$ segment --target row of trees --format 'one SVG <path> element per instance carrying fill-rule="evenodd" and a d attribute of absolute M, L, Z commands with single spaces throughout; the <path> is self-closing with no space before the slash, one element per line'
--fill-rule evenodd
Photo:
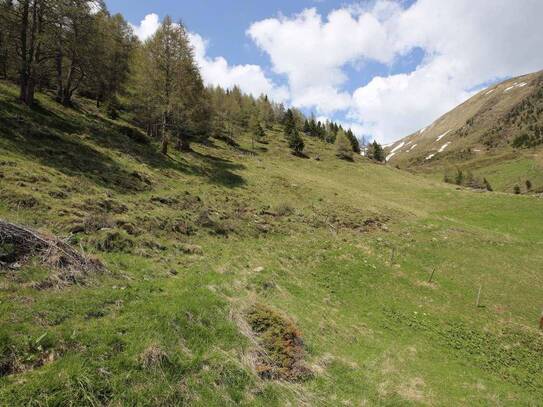
<path fill-rule="evenodd" d="M 188 149 L 192 140 L 201 141 L 210 136 L 225 137 L 233 141 L 235 133 L 250 132 L 256 142 L 265 136 L 265 129 L 270 129 L 276 124 L 284 124 L 286 140 L 295 154 L 302 154 L 304 147 L 303 134 L 331 143 L 337 142 L 353 153 L 360 153 L 360 143 L 350 129 L 346 130 L 334 122 L 323 123 L 312 118 L 307 118 L 296 108 L 287 109 L 281 104 L 272 102 L 264 95 L 258 98 L 244 94 L 237 86 L 227 91 L 219 87 L 206 88 L 202 80 L 185 27 L 167 16 L 157 32 L 143 43 L 138 40 L 131 27 L 120 14 L 111 15 L 102 0 L 1 0 L 0 5 L 0 77 L 19 83 L 21 103 L 33 105 L 36 90 L 52 92 L 59 103 L 70 106 L 76 93 L 94 99 L 98 108 L 105 104 L 107 113 L 115 120 L 120 109 L 125 109 L 137 125 L 145 129 L 150 136 L 162 138 L 162 152 L 167 153 L 170 144 L 182 150 Z"/>
<path fill-rule="evenodd" d="M 360 154 L 361 150 L 360 142 L 359 141 L 354 134 L 351 129 L 346 130 L 340 125 L 336 123 L 328 121 L 324 123 L 316 120 L 313 116 L 311 119 L 306 119 L 304 123 L 303 130 L 306 135 L 317 138 L 330 143 L 335 143 L 337 138 L 338 132 L 344 132 L 352 147 L 353 152 Z"/>
<path fill-rule="evenodd" d="M 4 78 L 16 80 L 20 87 L 20 98 L 23 103 L 32 106 L 36 89 L 53 89 L 58 101 L 66 105 L 71 105 L 74 93 L 79 92 L 96 99 L 97 103 L 113 99 L 125 84 L 128 78 L 130 57 L 138 42 L 129 24 L 119 15 L 110 16 L 101 0 L 5 0 L 0 3 L 0 73 Z"/>

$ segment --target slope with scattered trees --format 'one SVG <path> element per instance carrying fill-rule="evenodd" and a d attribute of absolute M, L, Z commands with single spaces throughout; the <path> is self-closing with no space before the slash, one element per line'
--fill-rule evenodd
<path fill-rule="evenodd" d="M 160 30 L 144 44 L 137 41 L 122 16 L 111 16 L 96 2 L 33 0 L 1 3 L 0 40 L 0 116 L 0 405 L 143 405 L 395 405 L 418 404 L 440 405 L 539 404 L 543 390 L 543 341 L 538 327 L 541 309 L 541 217 L 543 201 L 533 196 L 481 193 L 414 176 L 360 156 L 352 133 L 333 122 L 321 123 L 266 98 L 245 95 L 238 89 L 204 88 L 183 27 L 166 18 Z M 87 54 L 72 53 L 80 25 L 93 33 L 85 42 L 106 64 L 95 67 Z M 371 159 L 384 161 L 383 149 L 376 142 L 364 149 Z M 519 182 L 519 192 L 534 185 Z M 472 178 L 462 171 L 459 181 Z"/>

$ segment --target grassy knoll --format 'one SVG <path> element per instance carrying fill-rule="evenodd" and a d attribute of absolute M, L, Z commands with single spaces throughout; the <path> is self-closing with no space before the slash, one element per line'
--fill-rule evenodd
<path fill-rule="evenodd" d="M 543 199 L 499 193 L 475 193 L 356 158 L 354 163 L 336 159 L 332 147 L 306 138 L 308 160 L 290 155 L 279 127 L 267 132 L 267 144 L 259 144 L 252 155 L 250 138 L 240 134 L 238 148 L 213 139 L 207 146 L 195 145 L 193 153 L 160 155 L 156 143 L 138 139 L 125 123 L 109 121 L 84 102 L 77 110 L 62 109 L 41 94 L 39 109 L 29 111 L 14 103 L 15 88 L 0 84 L 0 217 L 56 234 L 103 260 L 109 272 L 88 277 L 83 284 L 41 289 L 39 284 L 53 272 L 37 260 L 0 272 L 0 405 L 324 405 L 538 405 L 543 394 L 543 338 L 537 328 L 542 305 L 543 230 L 541 226 Z M 311 371 L 288 381 L 262 375 L 257 367 L 272 360 L 282 369 L 285 357 Z M 259 321 L 247 317 L 256 306 Z M 479 307 L 475 306 L 478 288 L 482 287 Z M 263 338 L 250 328 L 262 326 Z M 275 342 L 274 333 L 284 335 Z"/>

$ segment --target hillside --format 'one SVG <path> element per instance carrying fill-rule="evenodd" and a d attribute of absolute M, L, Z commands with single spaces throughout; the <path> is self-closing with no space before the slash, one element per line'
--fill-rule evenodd
<path fill-rule="evenodd" d="M 79 99 L 76 109 L 61 107 L 47 95 L 37 94 L 39 106 L 32 110 L 16 102 L 17 88 L 0 83 L 0 218 L 66 239 L 73 247 L 103 263 L 105 270 L 68 278 L 36 256 L 12 264 L 5 261 L 13 249 L 1 244 L 0 291 L 0 405 L 199 405 L 203 406 L 248 405 L 538 405 L 543 394 L 543 337 L 539 331 L 543 260 L 541 219 L 543 200 L 530 196 L 472 192 L 357 158 L 353 162 L 338 160 L 333 146 L 305 137 L 307 159 L 291 155 L 280 126 L 267 130 L 265 140 L 253 149 L 248 134 L 236 134 L 237 145 L 214 139 L 193 146 L 193 151 L 162 156 L 158 141 L 149 140 L 123 120 L 109 120 L 88 101 Z M 452 124 L 442 123 L 438 131 Z"/>
<path fill-rule="evenodd" d="M 524 186 L 526 180 L 530 180 L 534 191 L 543 191 L 543 71 L 508 80 L 483 90 L 425 128 L 389 146 L 386 151 L 390 164 L 418 172 L 428 173 L 443 179 L 445 171 L 458 168 L 465 171 L 472 171 L 476 176 L 487 178 L 496 190 L 512 192 L 515 185 Z"/>

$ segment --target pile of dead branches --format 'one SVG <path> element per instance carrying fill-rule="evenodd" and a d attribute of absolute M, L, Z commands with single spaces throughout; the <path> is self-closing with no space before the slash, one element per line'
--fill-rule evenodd
<path fill-rule="evenodd" d="M 104 267 L 100 261 L 77 251 L 67 243 L 53 236 L 42 234 L 25 227 L 4 221 L 0 219 L 0 266 L 11 266 L 23 263 L 32 257 L 38 256 L 42 263 L 59 271 L 57 278 L 65 283 L 80 283 L 87 274 L 105 271 Z"/>

